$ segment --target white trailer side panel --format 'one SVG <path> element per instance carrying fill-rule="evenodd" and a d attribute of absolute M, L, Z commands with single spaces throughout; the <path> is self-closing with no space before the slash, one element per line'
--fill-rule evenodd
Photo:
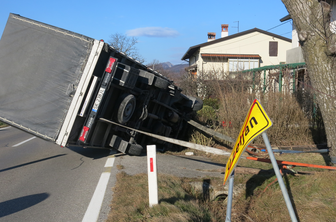
<path fill-rule="evenodd" d="M 74 114 L 79 106 L 79 98 L 89 80 L 91 71 L 98 48 L 100 44 L 97 40 L 66 30 L 39 22 L 14 14 L 10 14 L 0 42 L 0 120 L 21 129 L 48 140 L 54 141 L 58 138 L 63 141 L 66 133 L 70 126 Z M 70 120 L 69 124 L 63 125 L 66 118 Z"/>

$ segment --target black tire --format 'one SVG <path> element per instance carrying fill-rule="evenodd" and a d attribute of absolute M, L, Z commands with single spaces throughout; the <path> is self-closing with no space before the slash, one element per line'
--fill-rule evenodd
<path fill-rule="evenodd" d="M 141 145 L 135 144 L 130 144 L 130 149 L 129 147 L 128 153 L 129 155 L 140 156 L 142 152 L 143 148 Z"/>
<path fill-rule="evenodd" d="M 133 114 L 135 110 L 136 106 L 136 98 L 131 94 L 123 94 L 121 97 L 121 102 L 118 108 L 117 117 L 117 121 L 122 124 L 123 124 L 129 121 Z"/>

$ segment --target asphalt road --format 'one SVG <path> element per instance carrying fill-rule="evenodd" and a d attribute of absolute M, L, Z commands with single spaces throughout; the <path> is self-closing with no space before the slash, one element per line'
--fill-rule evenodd
<path fill-rule="evenodd" d="M 147 159 L 145 155 L 137 157 L 120 154 L 111 155 L 109 150 L 74 148 L 63 148 L 50 142 L 43 140 L 9 126 L 9 128 L 0 129 L 0 222 L 7 221 L 32 221 L 36 222 L 63 221 L 105 221 L 108 215 L 113 195 L 112 189 L 116 182 L 116 174 L 122 170 L 131 175 L 147 172 Z M 214 163 L 203 157 L 183 156 L 176 156 L 157 153 L 157 170 L 159 174 L 169 174 L 181 177 L 205 177 L 212 176 L 223 177 L 220 170 L 225 166 Z M 96 218 L 93 214 L 96 209 Z M 102 198 L 100 203 L 99 196 Z"/>
<path fill-rule="evenodd" d="M 12 127 L 4 129 L 0 129 L 0 221 L 32 221 L 36 222 L 41 221 L 45 222 L 50 221 L 82 221 L 87 210 L 109 155 L 110 150 L 105 150 L 74 148 L 62 148 L 50 142 L 35 137 Z M 112 188 L 115 182 L 115 176 L 111 176 L 109 179 L 104 199 L 98 221 L 104 221 L 109 211 L 109 205 L 112 198 Z"/>
<path fill-rule="evenodd" d="M 226 170 L 224 169 L 225 165 L 213 162 L 209 159 L 204 157 L 198 156 L 188 156 L 180 155 L 180 156 L 164 154 L 157 153 L 157 174 L 166 174 L 173 175 L 179 177 L 195 178 L 212 177 L 220 177 L 224 178 L 224 175 L 221 173 Z M 116 158 L 115 162 L 115 166 L 120 165 L 122 166 L 122 171 L 123 171 L 130 175 L 133 175 L 141 173 L 148 173 L 147 162 L 147 156 L 135 156 L 121 155 Z"/>

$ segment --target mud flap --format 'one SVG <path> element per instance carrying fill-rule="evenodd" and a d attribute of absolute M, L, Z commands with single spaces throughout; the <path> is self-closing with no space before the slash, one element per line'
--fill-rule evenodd
<path fill-rule="evenodd" d="M 113 135 L 112 137 L 109 145 L 114 148 L 123 153 L 127 153 L 127 149 L 129 145 L 129 143 L 124 140 L 122 140 L 119 136 Z"/>
<path fill-rule="evenodd" d="M 112 137 L 109 145 L 114 148 L 123 153 L 131 155 L 138 156 L 142 154 L 143 148 L 141 145 L 135 144 L 131 144 L 128 142 L 120 138 L 119 136 L 113 135 Z"/>

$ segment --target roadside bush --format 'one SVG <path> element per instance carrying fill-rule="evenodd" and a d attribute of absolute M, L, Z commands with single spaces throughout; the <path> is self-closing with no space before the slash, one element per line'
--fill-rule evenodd
<path fill-rule="evenodd" d="M 203 90 L 204 100 L 204 108 L 197 113 L 197 119 L 201 122 L 226 135 L 236 139 L 244 122 L 249 109 L 254 99 L 258 99 L 261 104 L 272 121 L 273 125 L 267 132 L 269 138 L 272 145 L 282 146 L 301 145 L 311 145 L 325 142 L 324 131 L 323 125 L 320 120 L 321 118 L 320 114 L 314 105 L 312 93 L 306 90 L 301 92 L 293 93 L 284 86 L 282 92 L 278 92 L 279 90 L 272 88 L 274 84 L 266 83 L 270 85 L 266 89 L 262 80 L 260 85 L 251 82 L 249 78 L 237 74 L 234 79 L 226 77 L 222 80 L 216 79 L 214 76 L 206 81 L 199 80 L 196 82 L 202 82 L 203 89 L 211 89 L 211 94 Z M 257 137 L 254 144 L 263 144 L 262 137 Z M 275 82 L 271 78 L 270 82 Z"/>
<path fill-rule="evenodd" d="M 217 121 L 218 117 L 216 110 L 212 107 L 207 105 L 203 105 L 203 108 L 197 112 L 197 119 L 204 124 L 212 125 L 213 123 Z"/>
<path fill-rule="evenodd" d="M 293 95 L 270 92 L 266 95 L 258 99 L 261 104 L 273 123 L 272 127 L 268 129 L 267 134 L 271 143 L 271 144 L 280 146 L 299 145 L 305 145 L 314 144 L 312 132 L 310 129 L 310 124 L 309 117 L 307 117 Z M 258 95 L 246 95 L 246 93 L 240 92 L 236 93 L 226 94 L 222 100 L 226 107 L 230 107 L 225 109 L 223 107 L 219 112 L 219 119 L 231 123 L 230 126 L 223 127 L 223 133 L 236 139 L 238 135 L 245 119 L 251 104 Z M 254 143 L 259 144 L 263 143 L 262 137 L 257 137 Z"/>
<path fill-rule="evenodd" d="M 207 98 L 203 100 L 203 105 L 212 107 L 214 109 L 219 109 L 219 100 L 215 98 Z"/>

